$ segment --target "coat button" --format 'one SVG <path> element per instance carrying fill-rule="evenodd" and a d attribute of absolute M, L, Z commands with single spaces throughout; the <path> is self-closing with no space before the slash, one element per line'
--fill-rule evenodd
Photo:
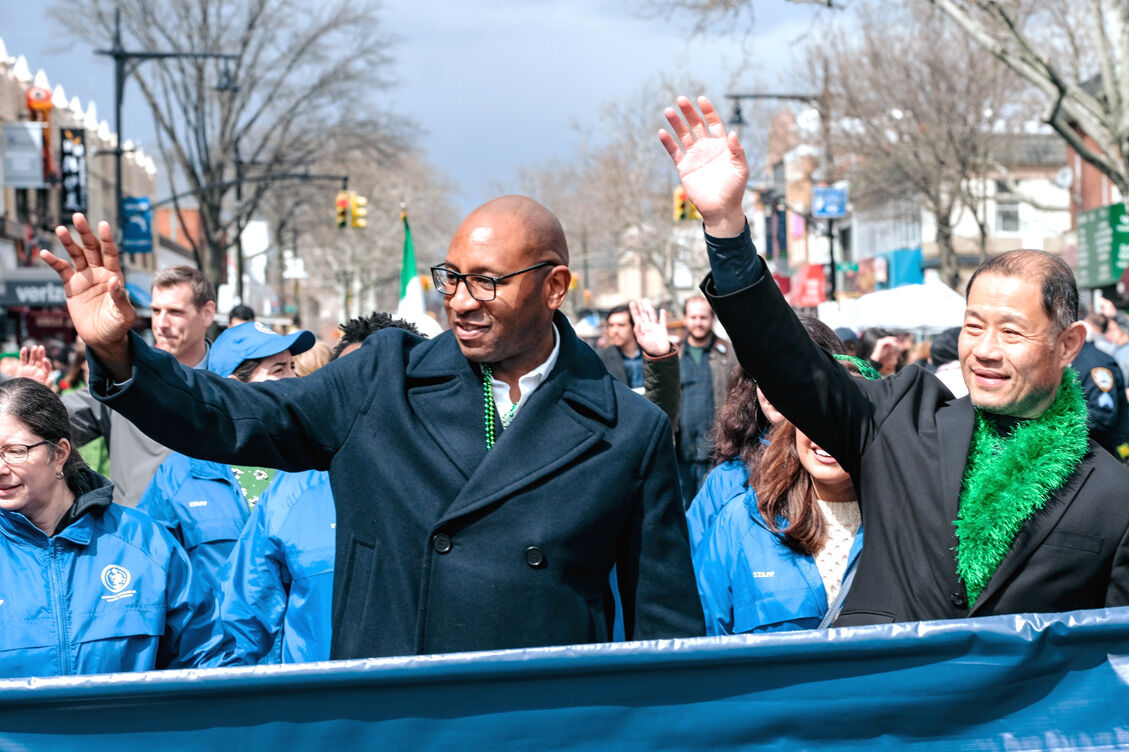
<path fill-rule="evenodd" d="M 953 606 L 959 609 L 966 609 L 968 605 L 967 599 L 962 593 L 955 592 L 950 595 L 950 599 Z"/>
<path fill-rule="evenodd" d="M 442 533 L 434 535 L 431 542 L 434 550 L 440 554 L 447 554 L 452 548 L 452 542 L 449 535 Z"/>
<path fill-rule="evenodd" d="M 536 568 L 540 568 L 544 566 L 545 562 L 545 557 L 543 551 L 537 547 L 532 546 L 525 549 L 524 555 L 526 563 L 531 567 Z"/>

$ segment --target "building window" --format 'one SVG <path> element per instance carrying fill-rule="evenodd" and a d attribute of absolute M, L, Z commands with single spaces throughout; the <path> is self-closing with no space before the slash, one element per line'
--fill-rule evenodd
<path fill-rule="evenodd" d="M 1003 181 L 996 181 L 996 231 L 1003 233 L 1018 233 L 1020 229 L 1019 204 L 1011 198 L 1009 189 Z"/>

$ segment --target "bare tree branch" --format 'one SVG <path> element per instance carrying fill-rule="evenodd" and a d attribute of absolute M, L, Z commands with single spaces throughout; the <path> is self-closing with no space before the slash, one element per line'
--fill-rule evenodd
<path fill-rule="evenodd" d="M 231 200 L 235 189 L 209 187 L 234 179 L 236 143 L 242 156 L 244 175 L 294 172 L 323 162 L 334 130 L 355 133 L 357 142 L 382 143 L 387 151 L 396 151 L 397 131 L 382 114 L 373 97 L 388 85 L 392 37 L 381 29 L 378 0 L 330 0 L 315 4 L 292 0 L 52 0 L 52 16 L 75 37 L 106 47 L 112 31 L 114 5 L 120 7 L 126 48 L 153 51 L 226 53 L 238 56 L 228 64 L 239 88 L 235 92 L 215 90 L 225 63 L 195 57 L 141 62 L 133 75 L 152 112 L 163 162 L 175 172 L 171 192 L 195 190 L 203 235 L 203 248 L 198 249 L 209 277 L 218 282 L 224 275 L 226 250 L 271 190 L 290 191 L 292 186 L 277 188 L 268 182 L 246 183 L 240 206 Z M 352 160 L 340 163 L 337 171 L 346 171 Z"/>

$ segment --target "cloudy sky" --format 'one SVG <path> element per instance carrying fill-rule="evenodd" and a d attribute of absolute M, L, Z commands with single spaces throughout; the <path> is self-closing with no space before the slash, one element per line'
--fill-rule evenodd
<path fill-rule="evenodd" d="M 590 110 L 605 102 L 628 96 L 663 74 L 707 82 L 710 94 L 720 99 L 733 80 L 778 82 L 795 61 L 791 50 L 810 27 L 818 8 L 775 0 L 758 0 L 756 33 L 745 39 L 705 35 L 692 37 L 687 19 L 645 18 L 631 11 L 635 3 L 592 0 L 384 0 L 386 26 L 402 40 L 394 51 L 397 85 L 384 100 L 398 113 L 422 126 L 419 138 L 428 158 L 458 184 L 457 204 L 466 209 L 475 206 L 499 188 L 513 188 L 515 169 L 570 154 L 574 123 L 583 123 Z M 23 0 L 0 0 L 0 33 L 10 55 L 26 55 L 32 71 L 46 69 L 52 86 L 61 82 L 68 96 L 96 101 L 100 117 L 112 122 L 112 64 L 84 45 L 62 50 L 40 7 L 46 3 Z M 127 90 L 125 135 L 153 147 L 151 120 L 138 92 Z M 662 126 L 662 102 L 655 102 L 655 128 Z M 663 156 L 656 140 L 656 158 Z"/>

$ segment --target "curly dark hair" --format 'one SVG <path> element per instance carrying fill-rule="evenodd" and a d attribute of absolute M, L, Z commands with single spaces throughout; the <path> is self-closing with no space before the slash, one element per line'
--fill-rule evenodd
<path fill-rule="evenodd" d="M 402 319 L 396 318 L 389 313 L 377 311 L 365 316 L 361 316 L 351 319 L 338 327 L 342 334 L 340 339 L 332 351 L 330 360 L 336 360 L 349 345 L 363 343 L 368 336 L 380 330 L 393 327 L 403 329 L 417 336 L 422 336 L 415 325 Z"/>

